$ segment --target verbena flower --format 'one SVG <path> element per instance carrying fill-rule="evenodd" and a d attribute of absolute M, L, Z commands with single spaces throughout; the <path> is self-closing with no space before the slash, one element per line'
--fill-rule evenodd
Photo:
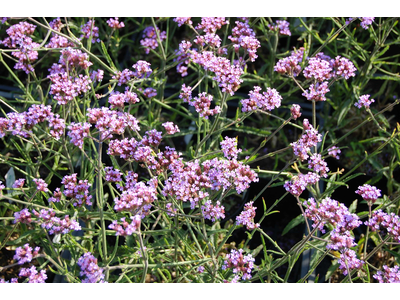
<path fill-rule="evenodd" d="M 323 160 L 320 154 L 315 153 L 309 158 L 311 159 L 307 162 L 309 163 L 308 168 L 312 169 L 316 172 L 320 174 L 319 175 L 326 178 L 329 171 L 329 168 L 327 167 L 327 163 Z"/>
<path fill-rule="evenodd" d="M 202 17 L 201 19 L 201 23 L 196 26 L 195 29 L 203 29 L 205 32 L 210 33 L 214 33 L 224 25 L 229 23 L 226 19 L 225 21 L 225 17 Z"/>
<path fill-rule="evenodd" d="M 311 84 L 308 90 L 301 94 L 307 98 L 307 100 L 322 101 L 326 101 L 326 99 L 325 94 L 329 92 L 328 83 L 329 82 L 325 81 L 321 83 L 318 82 L 314 84 Z"/>
<path fill-rule="evenodd" d="M 162 125 L 165 129 L 168 135 L 169 134 L 173 134 L 179 132 L 180 132 L 179 127 L 172 122 L 166 122 L 162 124 Z"/>
<path fill-rule="evenodd" d="M 348 267 L 349 270 L 360 269 L 364 263 L 364 261 L 359 260 L 356 255 L 356 251 L 349 249 L 347 249 L 343 254 L 342 252 L 338 261 L 340 265 L 339 264 L 339 269 L 343 270 L 343 275 L 347 275 L 348 273 L 347 268 Z M 346 268 L 346 263 L 347 265 L 348 266 Z"/>
<path fill-rule="evenodd" d="M 83 33 L 80 37 L 80 39 L 87 38 L 88 40 L 91 36 L 92 40 L 92 44 L 93 43 L 97 42 L 100 43 L 99 34 L 99 28 L 95 26 L 95 21 L 93 20 L 89 20 L 88 22 L 80 27 L 82 33 Z"/>
<path fill-rule="evenodd" d="M 142 219 L 141 215 L 134 215 L 136 216 L 131 216 L 130 219 L 132 220 L 130 224 L 124 219 L 126 218 L 122 218 L 119 220 L 123 223 L 120 226 L 116 220 L 114 220 L 108 227 L 108 228 L 116 231 L 116 236 L 126 236 L 131 235 L 135 232 L 137 232 L 139 228 L 140 230 L 141 219 Z"/>
<path fill-rule="evenodd" d="M 35 247 L 34 251 L 32 253 L 33 248 L 28 245 L 30 244 L 26 244 L 22 247 L 17 247 L 15 251 L 15 254 L 13 258 L 18 261 L 18 264 L 23 264 L 27 262 L 29 262 L 36 256 L 37 256 L 40 249 L 40 247 Z"/>
<path fill-rule="evenodd" d="M 359 108 L 365 107 L 365 108 L 369 109 L 369 108 L 371 104 L 372 103 L 376 101 L 373 99 L 370 100 L 370 95 L 368 94 L 360 96 L 360 97 L 357 103 L 355 103 L 355 106 Z"/>
<path fill-rule="evenodd" d="M 37 187 L 37 190 L 40 191 L 47 192 L 49 191 L 47 187 L 48 186 L 43 179 L 38 179 L 34 178 L 33 180 L 35 183 Z"/>
<path fill-rule="evenodd" d="M 87 252 L 78 259 L 77 263 L 81 269 L 80 275 L 87 277 L 81 282 L 86 283 L 97 283 L 98 281 L 103 282 L 104 282 L 104 278 L 103 269 L 98 266 L 98 262 L 96 258 L 89 252 Z"/>
<path fill-rule="evenodd" d="M 364 186 L 359 186 L 357 191 L 354 193 L 356 193 L 362 196 L 362 198 L 368 202 L 375 203 L 377 199 L 381 196 L 381 190 L 376 188 L 377 187 L 369 185 L 367 184 L 362 185 Z"/>
<path fill-rule="evenodd" d="M 12 186 L 12 188 L 18 189 L 23 187 L 24 183 L 25 183 L 25 179 L 23 178 L 19 178 L 21 179 L 17 179 Z"/>
<path fill-rule="evenodd" d="M 336 146 L 334 146 L 328 149 L 328 154 L 337 159 L 339 159 L 339 155 L 341 152 L 341 150 Z"/>
<path fill-rule="evenodd" d="M 34 210 L 32 211 L 37 218 L 37 223 L 43 228 L 49 230 L 49 234 L 66 234 L 72 231 L 77 231 L 81 230 L 81 227 L 77 221 L 73 220 L 72 221 L 68 215 L 64 215 L 64 219 L 57 217 L 55 213 L 52 209 L 41 209 L 39 213 Z"/>
<path fill-rule="evenodd" d="M 224 140 L 220 142 L 221 148 L 223 152 L 225 157 L 228 159 L 237 159 L 238 155 L 238 153 L 242 152 L 242 149 L 238 149 L 237 146 L 237 138 L 233 138 L 225 137 L 225 139 Z"/>
<path fill-rule="evenodd" d="M 253 206 L 253 201 L 250 202 L 245 204 L 244 209 L 239 216 L 236 217 L 236 224 L 239 225 L 245 225 L 247 229 L 248 230 L 252 230 L 261 226 L 257 223 L 254 223 L 254 219 L 256 215 L 255 211 L 257 208 Z"/>
<path fill-rule="evenodd" d="M 123 173 L 117 169 L 115 169 L 112 167 L 106 167 L 104 168 L 105 174 L 105 180 L 109 182 L 118 182 L 122 181 L 122 177 Z"/>
<path fill-rule="evenodd" d="M 132 67 L 133 68 L 136 70 L 133 74 L 136 78 L 140 79 L 143 78 L 147 78 L 152 74 L 152 70 L 150 67 L 151 64 L 145 61 L 142 60 L 138 60 Z"/>
<path fill-rule="evenodd" d="M 301 107 L 299 105 L 295 104 L 293 104 L 290 109 L 291 113 L 293 119 L 295 120 L 301 116 L 301 112 L 300 111 Z"/>
<path fill-rule="evenodd" d="M 118 19 L 120 18 L 116 17 L 115 18 L 111 18 L 108 20 L 107 21 L 108 26 L 114 29 L 119 29 L 125 27 L 125 24 L 124 23 L 119 21 Z"/>
<path fill-rule="evenodd" d="M 61 182 L 64 186 L 64 192 L 63 190 L 64 195 L 71 200 L 74 207 L 80 207 L 85 204 L 88 205 L 92 205 L 91 201 L 92 197 L 90 194 L 89 189 L 92 185 L 86 180 L 77 180 L 77 173 L 72 174 L 64 176 Z"/>
<path fill-rule="evenodd" d="M 67 134 L 71 139 L 70 142 L 74 144 L 76 146 L 81 149 L 83 148 L 83 139 L 89 135 L 89 130 L 91 126 L 91 124 L 84 122 L 86 123 L 79 123 L 71 122 L 71 123 L 68 127 L 69 130 Z"/>
<path fill-rule="evenodd" d="M 322 82 L 328 80 L 332 77 L 332 67 L 331 67 L 329 62 L 325 60 L 315 57 L 308 59 L 308 65 L 304 69 L 303 73 L 305 78 L 312 79 L 310 78 L 317 80 L 315 81 Z"/>
<path fill-rule="evenodd" d="M 15 212 L 14 215 L 14 219 L 13 223 L 17 223 L 20 222 L 24 224 L 29 224 L 32 222 L 31 213 L 27 210 L 29 209 L 25 208 L 18 212 Z"/>
<path fill-rule="evenodd" d="M 156 31 L 156 29 L 158 33 L 160 38 L 160 42 L 166 39 L 166 33 L 165 31 L 161 31 L 158 27 L 154 28 L 152 25 L 148 27 L 143 30 L 142 40 L 140 40 L 140 44 L 145 48 L 146 55 L 150 53 L 150 49 L 156 49 L 158 46 L 157 36 Z"/>
<path fill-rule="evenodd" d="M 28 283 L 45 283 L 45 280 L 48 278 L 45 270 L 41 270 L 40 272 L 37 271 L 35 266 L 30 267 L 32 268 L 24 268 L 20 270 L 19 276 L 26 277 L 30 278 L 29 279 Z"/>
<path fill-rule="evenodd" d="M 219 219 L 224 219 L 225 217 L 224 211 L 224 206 L 220 205 L 221 204 L 218 200 L 214 206 L 211 201 L 212 200 L 208 200 L 204 203 L 206 204 L 202 206 L 201 207 L 202 214 L 205 219 L 208 219 L 214 222 Z"/>
<path fill-rule="evenodd" d="M 267 91 L 262 94 L 260 92 L 262 87 L 255 86 L 253 91 L 249 91 L 249 99 L 241 99 L 242 109 L 243 112 L 253 111 L 257 109 L 272 111 L 275 107 L 276 108 L 280 107 L 282 98 L 279 93 L 275 89 L 267 88 Z"/>
<path fill-rule="evenodd" d="M 269 29 L 278 31 L 279 29 L 279 34 L 284 35 L 292 36 L 289 28 L 290 23 L 284 20 L 278 20 L 277 19 L 276 24 L 268 24 Z"/>
<path fill-rule="evenodd" d="M 252 278 L 251 273 L 254 267 L 254 264 L 255 260 L 252 256 L 251 254 L 243 255 L 243 249 L 236 250 L 232 249 L 230 253 L 226 255 L 226 259 L 222 268 L 224 270 L 228 269 L 228 268 L 232 269 L 233 273 L 239 276 L 240 275 L 243 280 L 248 280 Z"/>
<path fill-rule="evenodd" d="M 191 17 L 177 17 L 172 20 L 177 23 L 178 23 L 178 27 L 182 26 L 184 24 L 191 25 L 193 24 L 191 20 Z"/>
<path fill-rule="evenodd" d="M 386 265 L 383 266 L 383 271 L 380 270 L 375 274 L 372 276 L 380 283 L 400 283 L 400 274 L 399 267 L 400 266 L 396 265 L 392 268 L 388 268 L 390 267 Z"/>

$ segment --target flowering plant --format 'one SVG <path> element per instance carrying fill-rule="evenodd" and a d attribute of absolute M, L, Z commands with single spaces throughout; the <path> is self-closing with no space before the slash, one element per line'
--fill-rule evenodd
<path fill-rule="evenodd" d="M 0 33 L 2 75 L 15 90 L 0 99 L 1 108 L 0 123 L 0 195 L 1 249 L 12 249 L 15 263 L 0 266 L 0 282 L 47 282 L 61 280 L 72 282 L 295 282 L 316 281 L 315 271 L 327 263 L 324 281 L 374 282 L 398 282 L 399 223 L 398 166 L 400 161 L 398 124 L 388 114 L 400 103 L 394 92 L 398 82 L 398 64 L 393 56 L 385 54 L 390 45 L 400 43 L 395 18 L 294 18 L 273 20 L 269 18 L 178 17 L 174 18 L 62 18 L 2 18 Z M 312 262 L 296 274 L 294 267 L 310 252 Z M 274 231 L 271 222 L 278 213 L 285 223 Z M 2 271 L 15 267 L 15 277 L 5 278 Z M 337 198 L 342 187 L 352 190 L 344 199 Z M 377 253 L 389 254 L 386 260 L 374 261 Z M 313 30 L 315 23 L 321 28 L 333 27 L 332 32 Z M 361 148 L 366 150 L 362 157 L 352 155 Z M 335 36 L 346 37 L 348 44 L 344 45 Z M 351 186 L 356 179 L 362 182 L 355 188 Z M 285 239 L 289 233 L 298 240 Z"/>

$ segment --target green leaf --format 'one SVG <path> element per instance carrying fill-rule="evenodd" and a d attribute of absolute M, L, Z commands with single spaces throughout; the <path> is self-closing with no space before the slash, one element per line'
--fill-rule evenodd
<path fill-rule="evenodd" d="M 345 117 L 350 109 L 352 100 L 350 99 L 349 99 L 342 105 L 341 110 L 337 121 L 337 125 L 340 126 Z"/>
<path fill-rule="evenodd" d="M 339 267 L 339 263 L 335 262 L 337 263 L 333 263 L 329 268 L 325 276 L 325 281 L 328 281 L 329 279 L 332 275 L 338 268 Z"/>
<path fill-rule="evenodd" d="M 101 43 L 101 47 L 102 53 L 105 57 L 107 61 L 111 67 L 112 69 L 116 70 L 116 68 L 109 55 L 104 43 L 103 42 L 102 40 Z"/>
<path fill-rule="evenodd" d="M 302 223 L 304 223 L 304 216 L 300 214 L 300 215 L 291 220 L 288 224 L 284 229 L 282 233 L 282 236 L 286 234 L 289 231 L 298 225 Z"/>
<path fill-rule="evenodd" d="M 348 210 L 349 210 L 350 213 L 354 213 L 355 212 L 357 207 L 357 202 L 359 201 L 355 200 L 354 200 L 351 205 L 350 205 Z"/>

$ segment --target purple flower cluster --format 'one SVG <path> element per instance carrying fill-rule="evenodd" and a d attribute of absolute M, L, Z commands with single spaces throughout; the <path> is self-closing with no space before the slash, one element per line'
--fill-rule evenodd
<path fill-rule="evenodd" d="M 89 20 L 86 24 L 82 25 L 80 29 L 83 34 L 80 37 L 80 39 L 87 38 L 88 40 L 91 36 L 92 40 L 92 44 L 93 43 L 97 42 L 100 43 L 99 34 L 99 28 L 95 26 L 95 21 L 93 20 Z"/>
<path fill-rule="evenodd" d="M 340 265 L 339 269 L 343 270 L 343 274 L 347 276 L 348 270 L 360 269 L 364 263 L 364 262 L 358 259 L 354 250 L 349 249 L 356 245 L 354 238 L 351 234 L 350 231 L 360 226 L 362 223 L 357 215 L 352 214 L 348 211 L 347 207 L 335 200 L 328 197 L 322 200 L 318 206 L 314 199 L 310 198 L 305 202 L 303 204 L 306 208 L 304 215 L 314 221 L 313 225 L 314 229 L 317 225 L 319 230 L 323 233 L 325 232 L 323 226 L 328 223 L 335 227 L 330 234 L 330 242 L 327 246 L 328 249 L 340 251 L 341 255 L 338 261 Z"/>
<path fill-rule="evenodd" d="M 253 258 L 251 254 L 243 255 L 243 249 L 236 250 L 232 249 L 230 254 L 227 254 L 225 258 L 226 258 L 222 267 L 223 270 L 229 269 L 227 268 L 233 269 L 233 273 L 236 275 L 241 275 L 243 280 L 248 280 L 252 278 L 251 273 L 254 267 L 254 265 L 255 259 Z"/>
<path fill-rule="evenodd" d="M 262 87 L 255 86 L 253 91 L 250 91 L 249 95 L 249 99 L 241 99 L 242 109 L 243 112 L 253 111 L 257 109 L 272 111 L 275 107 L 276 108 L 280 107 L 282 98 L 279 93 L 275 89 L 267 88 L 267 91 L 262 94 L 260 92 Z"/>
<path fill-rule="evenodd" d="M 173 134 L 179 132 L 180 132 L 180 131 L 179 127 L 172 122 L 166 122 L 162 124 L 162 125 L 165 129 L 168 135 L 169 134 Z"/>
<path fill-rule="evenodd" d="M 232 30 L 232 35 L 227 37 L 233 42 L 235 51 L 238 52 L 240 47 L 246 50 L 249 55 L 250 61 L 254 62 L 257 57 L 256 53 L 258 48 L 261 47 L 260 43 L 257 39 L 254 31 L 250 27 L 247 21 L 243 22 L 237 21 L 235 22 L 236 26 Z"/>
<path fill-rule="evenodd" d="M 384 265 L 383 268 L 384 271 L 383 272 L 379 270 L 373 277 L 374 278 L 380 283 L 400 283 L 400 275 L 399 266 L 397 265 L 392 268 L 390 268 L 386 265 Z"/>
<path fill-rule="evenodd" d="M 215 73 L 213 80 L 217 81 L 222 89 L 222 92 L 226 92 L 233 96 L 235 91 L 239 88 L 239 85 L 244 81 L 240 78 L 243 73 L 243 71 L 239 66 L 231 65 L 230 61 L 227 58 L 215 56 L 212 51 L 206 51 L 199 53 L 193 50 L 190 56 L 193 62 L 198 64 L 205 69 Z"/>
<path fill-rule="evenodd" d="M 206 120 L 210 116 L 212 116 L 221 112 L 221 110 L 220 106 L 215 106 L 215 108 L 214 109 L 210 109 L 211 103 L 213 99 L 213 96 L 204 92 L 198 95 L 198 97 L 193 98 L 188 101 L 189 105 L 195 107 L 196 111 L 199 113 L 200 117 L 204 117 Z M 184 101 L 185 103 L 185 98 Z"/>
<path fill-rule="evenodd" d="M 208 219 L 214 222 L 219 219 L 224 219 L 225 217 L 224 210 L 224 206 L 220 205 L 221 204 L 218 200 L 216 204 L 217 205 L 213 205 L 210 199 L 205 202 L 205 205 L 201 206 L 202 213 L 204 218 L 207 219 Z"/>
<path fill-rule="evenodd" d="M 139 229 L 140 229 L 141 219 L 142 219 L 141 215 L 134 215 L 136 216 L 132 216 L 129 218 L 133 221 L 129 224 L 125 219 L 126 218 L 121 218 L 122 225 L 119 225 L 117 221 L 115 219 L 108 227 L 108 228 L 116 231 L 116 236 L 126 236 L 131 235 Z"/>
<path fill-rule="evenodd" d="M 160 42 L 166 39 L 166 32 L 164 31 L 161 32 L 159 28 L 156 27 L 156 29 L 152 26 L 146 27 L 143 32 L 142 39 L 141 41 L 140 39 L 140 43 L 145 49 L 146 54 L 150 54 L 150 49 L 155 49 L 158 47 L 157 36 L 156 31 L 157 30 L 158 33 L 160 38 Z"/>
<path fill-rule="evenodd" d="M 295 155 L 302 161 L 306 160 L 309 157 L 308 152 L 309 150 L 310 152 L 310 148 L 316 146 L 318 142 L 321 142 L 322 140 L 321 134 L 318 133 L 309 122 L 308 119 L 304 119 L 303 122 L 303 128 L 304 132 L 300 139 L 297 141 L 290 144 L 292 147 Z"/>
<path fill-rule="evenodd" d="M 286 74 L 290 76 L 294 76 L 294 77 L 298 76 L 301 71 L 301 67 L 300 67 L 299 63 L 301 63 L 303 59 L 304 48 L 300 48 L 300 49 L 296 51 L 292 51 L 290 56 L 279 60 L 275 66 L 274 67 L 274 71 L 275 71 L 281 74 Z"/>
<path fill-rule="evenodd" d="M 294 103 L 290 109 L 292 118 L 295 120 L 301 116 L 301 112 L 300 111 L 301 107 L 299 105 L 295 104 Z"/>
<path fill-rule="evenodd" d="M 89 252 L 87 252 L 79 258 L 77 263 L 81 269 L 80 275 L 82 276 L 86 276 L 86 278 L 81 282 L 84 283 L 97 283 L 100 279 L 100 283 L 104 282 L 104 278 L 103 269 L 98 266 L 98 262 L 96 258 Z"/>
<path fill-rule="evenodd" d="M 43 228 L 49 229 L 49 234 L 66 234 L 72 231 L 78 231 L 82 229 L 78 222 L 74 220 L 70 220 L 70 216 L 66 215 L 65 214 L 64 219 L 57 218 L 55 212 L 51 209 L 41 209 L 39 213 L 32 209 L 33 214 L 38 218 L 37 223 Z"/>
<path fill-rule="evenodd" d="M 169 169 L 173 172 L 164 184 L 163 195 L 173 197 L 184 202 L 190 201 L 192 209 L 196 206 L 199 201 L 206 199 L 209 195 L 208 189 L 214 190 L 218 190 L 222 188 L 225 190 L 232 186 L 236 187 L 236 192 L 240 193 L 249 187 L 250 182 L 254 182 L 258 181 L 257 174 L 248 167 L 235 160 L 222 160 L 215 158 L 211 160 L 207 160 L 200 164 L 198 160 L 190 162 L 184 163 L 180 160 L 175 161 L 175 163 L 170 164 Z"/>
<path fill-rule="evenodd" d="M 253 206 L 253 201 L 250 202 L 245 204 L 244 209 L 239 216 L 236 217 L 236 224 L 239 225 L 245 225 L 247 229 L 248 230 L 252 230 L 259 227 L 261 225 L 257 223 L 254 223 L 254 219 L 256 215 L 255 211 L 257 208 Z"/>
<path fill-rule="evenodd" d="M 326 99 L 325 94 L 329 92 L 328 83 L 329 82 L 325 81 L 321 83 L 318 82 L 314 84 L 311 84 L 308 91 L 305 91 L 305 92 L 301 94 L 307 98 L 307 100 L 322 101 L 326 101 Z"/>
<path fill-rule="evenodd" d="M 28 246 L 30 245 L 28 244 L 26 244 L 22 247 L 20 247 L 16 248 L 15 254 L 13 258 L 18 261 L 18 264 L 23 264 L 27 262 L 32 262 L 30 261 L 34 258 L 33 257 L 37 256 L 40 249 L 40 247 L 35 247 L 34 251 L 32 253 L 33 248 Z"/>
<path fill-rule="evenodd" d="M 308 66 L 304 69 L 303 73 L 305 78 L 311 79 L 312 78 L 319 82 L 323 82 L 325 80 L 329 80 L 332 76 L 331 71 L 332 73 L 332 68 L 329 62 L 323 59 L 321 59 L 317 57 L 313 57 L 308 60 Z"/>
<path fill-rule="evenodd" d="M 33 66 L 30 64 L 38 58 L 38 52 L 33 50 L 34 48 L 38 48 L 41 46 L 39 44 L 32 41 L 32 39 L 27 35 L 32 35 L 36 27 L 35 25 L 30 24 L 26 22 L 20 22 L 20 23 L 13 25 L 6 30 L 8 37 L 1 41 L 0 43 L 10 48 L 18 48 L 18 50 L 10 53 L 19 60 L 14 67 L 16 69 L 23 69 L 28 75 L 30 72 L 34 72 Z"/>
<path fill-rule="evenodd" d="M 359 186 L 357 191 L 354 193 L 356 193 L 362 196 L 363 199 L 370 203 L 374 204 L 376 201 L 381 195 L 381 190 L 376 188 L 377 187 L 369 185 L 367 184 L 362 185 L 364 186 Z"/>
<path fill-rule="evenodd" d="M 40 191 L 46 192 L 49 191 L 47 187 L 48 186 L 43 179 L 38 179 L 34 178 L 33 180 L 35 183 L 37 187 L 37 190 Z"/>
<path fill-rule="evenodd" d="M 238 153 L 242 152 L 242 149 L 238 149 L 237 146 L 237 138 L 230 138 L 226 136 L 224 140 L 220 142 L 221 148 L 224 154 L 224 157 L 228 159 L 237 159 Z"/>
<path fill-rule="evenodd" d="M 122 181 L 122 177 L 123 173 L 117 169 L 115 169 L 112 167 L 106 167 L 104 168 L 105 174 L 105 180 L 109 182 L 118 182 Z"/>
<path fill-rule="evenodd" d="M 299 197 L 309 184 L 315 184 L 319 181 L 320 177 L 318 174 L 310 172 L 306 173 L 308 174 L 300 174 L 291 178 L 291 180 L 285 182 L 284 187 L 285 188 L 287 192 L 291 193 L 294 197 Z"/>
<path fill-rule="evenodd" d="M 327 167 L 327 163 L 323 160 L 320 154 L 315 153 L 309 158 L 311 159 L 307 162 L 309 163 L 308 168 L 313 169 L 317 174 L 319 171 L 319 175 L 326 178 L 329 171 L 329 168 Z"/>
<path fill-rule="evenodd" d="M 372 103 L 376 101 L 373 99 L 369 100 L 370 96 L 371 95 L 368 94 L 360 96 L 360 97 L 357 103 L 354 105 L 360 109 L 363 107 L 367 108 L 368 110 L 371 104 Z"/>
<path fill-rule="evenodd" d="M 118 212 L 122 211 L 126 211 L 131 212 L 135 214 L 140 214 L 143 218 L 151 207 L 151 205 L 157 198 L 157 178 L 155 177 L 148 181 L 147 185 L 143 182 L 138 182 L 131 185 L 128 189 L 124 190 L 120 196 L 114 199 L 114 209 Z"/>
<path fill-rule="evenodd" d="M 50 42 L 44 46 L 47 48 L 59 48 L 74 47 L 74 44 L 71 42 L 66 38 L 61 36 L 56 33 L 52 32 L 50 40 Z M 60 18 L 58 17 L 49 23 L 50 26 L 54 31 L 61 32 L 63 25 Z"/>
<path fill-rule="evenodd" d="M 32 221 L 32 216 L 28 209 L 26 208 L 25 208 L 18 212 L 15 212 L 14 215 L 14 219 L 13 223 L 17 223 L 20 222 L 24 224 L 30 224 Z"/>
<path fill-rule="evenodd" d="M 19 179 L 17 179 L 12 186 L 13 188 L 17 189 L 22 188 L 25 182 L 25 179 L 21 178 Z"/>
<path fill-rule="evenodd" d="M 336 146 L 334 146 L 328 149 L 328 154 L 337 159 L 339 159 L 339 155 L 341 152 L 341 150 Z"/>
<path fill-rule="evenodd" d="M 229 23 L 226 19 L 225 21 L 225 17 L 202 17 L 201 19 L 201 23 L 196 26 L 195 29 L 201 29 L 208 33 L 214 33 L 224 25 Z"/>
<path fill-rule="evenodd" d="M 187 76 L 188 75 L 187 68 L 188 70 L 188 65 L 190 62 L 190 54 L 187 52 L 191 49 L 189 48 L 193 45 L 189 42 L 184 40 L 179 44 L 179 50 L 175 48 L 175 54 L 177 57 L 173 60 L 174 62 L 178 61 L 178 64 L 176 68 L 177 72 L 183 77 Z"/>
<path fill-rule="evenodd" d="M 397 242 L 400 242 L 400 217 L 397 215 L 393 213 L 387 214 L 380 209 L 378 210 L 373 212 L 372 216 L 369 220 L 365 222 L 365 225 L 369 226 L 372 231 L 377 231 L 381 229 L 381 228 L 386 229 L 386 230 L 390 236 L 394 238 Z"/>
<path fill-rule="evenodd" d="M 24 277 L 28 277 L 29 279 L 28 283 L 45 283 L 45 280 L 48 278 L 45 270 L 41 270 L 40 273 L 37 271 L 35 266 L 33 266 L 29 268 L 24 268 L 20 270 L 19 276 Z"/>
<path fill-rule="evenodd" d="M 191 17 L 177 17 L 172 20 L 177 23 L 178 23 L 178 27 L 182 26 L 184 24 L 191 25 L 193 24 L 191 20 Z"/>
<path fill-rule="evenodd" d="M 72 174 L 64 176 L 61 182 L 64 186 L 64 190 L 63 192 L 66 197 L 71 198 L 72 204 L 76 207 L 80 207 L 85 204 L 88 205 L 92 205 L 91 201 L 92 197 L 89 193 L 89 189 L 91 185 L 87 180 L 77 180 L 77 173 Z"/>
<path fill-rule="evenodd" d="M 26 112 L 18 113 L 13 112 L 7 114 L 7 118 L 0 117 L 0 138 L 4 137 L 7 131 L 11 131 L 11 135 L 19 135 L 27 138 L 31 132 L 31 129 L 36 125 L 45 121 L 49 122 L 50 133 L 54 138 L 58 140 L 64 132 L 65 125 L 65 121 L 59 117 L 59 115 L 51 112 L 51 106 L 37 105 L 33 104 Z"/>
<path fill-rule="evenodd" d="M 279 34 L 284 35 L 292 36 L 289 28 L 290 23 L 284 20 L 278 20 L 277 19 L 276 24 L 268 24 L 269 29 L 271 30 L 278 31 L 279 29 Z"/>
<path fill-rule="evenodd" d="M 374 22 L 375 17 L 361 17 L 361 23 L 360 23 L 362 27 L 366 30 L 368 29 L 370 25 Z"/>
<path fill-rule="evenodd" d="M 118 17 L 114 17 L 116 18 L 111 18 L 108 20 L 107 21 L 108 26 L 114 29 L 119 29 L 125 27 L 125 24 L 123 22 L 119 22 Z"/>
<path fill-rule="evenodd" d="M 91 124 L 84 122 L 86 123 L 80 123 L 70 122 L 72 123 L 68 126 L 69 132 L 66 134 L 71 138 L 70 142 L 81 149 L 83 148 L 83 143 L 84 143 L 83 139 L 89 135 L 89 130 L 91 126 Z"/>
<path fill-rule="evenodd" d="M 101 134 L 101 141 L 112 137 L 113 134 L 122 135 L 127 127 L 134 131 L 139 131 L 140 129 L 137 119 L 128 113 L 117 111 L 111 110 L 105 106 L 100 108 L 96 108 L 90 109 L 89 107 L 87 114 L 89 123 L 94 124 L 96 129 L 98 129 Z M 116 98 L 123 97 L 124 101 L 136 101 L 131 99 L 135 99 L 133 95 L 128 90 L 123 94 L 114 94 L 109 98 L 116 97 L 110 101 L 116 105 L 117 101 Z M 91 125 L 87 129 L 87 134 Z"/>

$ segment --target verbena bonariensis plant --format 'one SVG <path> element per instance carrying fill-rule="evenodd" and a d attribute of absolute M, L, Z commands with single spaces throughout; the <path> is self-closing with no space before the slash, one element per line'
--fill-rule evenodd
<path fill-rule="evenodd" d="M 398 259 L 400 236 L 398 182 L 394 175 L 400 159 L 398 129 L 389 114 L 399 102 L 395 90 L 398 84 L 398 54 L 386 54 L 390 47 L 399 44 L 396 18 L 293 18 L 285 20 L 266 18 L 200 18 L 179 17 L 175 18 L 110 18 L 44 18 L 2 18 L 0 59 L 4 81 L 15 88 L 14 93 L 0 98 L 2 114 L 0 118 L 1 155 L 1 249 L 13 251 L 14 264 L 0 266 L 2 282 L 50 282 L 58 274 L 69 282 L 306 282 L 323 261 L 333 261 L 323 280 L 330 281 L 335 271 L 342 282 L 399 282 Z M 265 224 L 277 211 L 273 209 L 290 194 L 288 202 L 300 215 L 287 224 L 282 235 L 303 223 L 307 232 L 287 249 L 274 240 Z M 294 275 L 295 266 L 308 249 L 314 249 L 311 262 L 303 276 Z M 367 162 L 373 175 L 352 191 L 348 184 L 355 178 L 363 178 Z M 340 186 L 349 187 L 347 199 L 333 199 Z M 260 191 L 250 198 L 249 189 L 261 180 L 265 180 Z M 264 191 L 278 186 L 282 193 L 277 200 Z M 343 168 L 331 169 L 330 162 L 343 159 Z M 15 277 L 5 278 L 3 271 L 14 267 Z M 386 260 L 375 260 L 376 253 L 391 253 Z M 375 186 L 384 176 L 387 180 L 384 188 Z"/>

